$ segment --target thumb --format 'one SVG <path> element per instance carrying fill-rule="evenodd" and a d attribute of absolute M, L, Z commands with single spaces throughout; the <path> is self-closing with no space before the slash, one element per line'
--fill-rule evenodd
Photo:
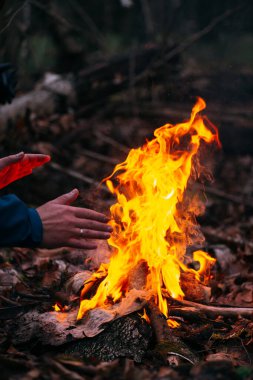
<path fill-rule="evenodd" d="M 18 162 L 22 160 L 24 156 L 24 152 L 20 152 L 20 153 L 13 155 L 8 156 L 0 159 L 0 170 L 10 165 Z"/>
<path fill-rule="evenodd" d="M 69 205 L 74 202 L 77 198 L 79 194 L 79 193 L 78 189 L 73 189 L 71 192 L 64 194 L 58 197 L 52 201 L 54 203 L 64 205 Z"/>

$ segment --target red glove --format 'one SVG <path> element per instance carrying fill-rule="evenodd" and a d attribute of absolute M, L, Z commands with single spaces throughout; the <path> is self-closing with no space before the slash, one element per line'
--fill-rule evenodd
<path fill-rule="evenodd" d="M 41 166 L 50 160 L 50 156 L 41 154 L 26 154 L 22 152 L 20 154 L 8 156 L 0 159 L 0 189 L 4 188 L 9 184 L 19 179 L 32 173 L 34 167 L 35 168 Z"/>

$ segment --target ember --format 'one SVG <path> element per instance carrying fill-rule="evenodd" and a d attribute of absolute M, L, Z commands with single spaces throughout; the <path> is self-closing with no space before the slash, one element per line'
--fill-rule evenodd
<path fill-rule="evenodd" d="M 195 251 L 192 258 L 199 263 L 199 270 L 189 269 L 184 262 L 187 247 L 202 243 L 204 239 L 197 224 L 196 216 L 204 212 L 204 202 L 198 194 L 193 193 L 192 185 L 202 174 L 206 175 L 207 170 L 201 165 L 199 152 L 203 143 L 215 143 L 220 146 L 217 129 L 212 125 L 206 117 L 199 116 L 199 112 L 205 108 L 205 101 L 199 97 L 188 121 L 175 125 L 167 124 L 157 129 L 154 133 L 155 138 L 148 142 L 144 146 L 130 151 L 125 161 L 117 165 L 111 175 L 105 179 L 108 188 L 117 198 L 117 202 L 110 207 L 112 219 L 110 223 L 114 232 L 108 242 L 114 250 L 109 265 L 103 265 L 93 277 L 86 282 L 82 292 L 78 319 L 82 318 L 88 310 L 98 307 L 106 308 L 127 295 L 130 289 L 129 284 L 129 273 L 141 261 L 146 261 L 148 270 L 145 286 L 147 300 L 153 296 L 159 308 L 167 318 L 169 313 L 167 302 L 162 293 L 162 289 L 166 289 L 170 296 L 176 299 L 181 299 L 185 296 L 180 284 L 180 272 L 192 272 L 198 281 L 206 282 L 205 274 L 215 260 L 203 251 Z M 85 299 L 89 283 L 95 278 L 99 278 L 106 269 L 107 274 L 98 287 L 95 295 L 90 299 Z"/>

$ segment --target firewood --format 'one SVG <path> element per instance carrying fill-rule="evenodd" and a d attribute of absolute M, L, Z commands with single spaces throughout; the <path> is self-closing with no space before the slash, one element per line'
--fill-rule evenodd
<path fill-rule="evenodd" d="M 58 373 L 61 377 L 62 378 L 68 380 L 66 379 L 79 380 L 83 380 L 83 376 L 80 375 L 68 369 L 62 364 L 55 360 L 49 357 L 48 357 L 44 359 L 45 362 Z"/>
<path fill-rule="evenodd" d="M 196 280 L 194 274 L 190 273 L 181 273 L 180 280 L 180 284 L 183 291 L 185 295 L 186 299 L 194 300 L 195 301 L 204 302 L 206 303 L 210 301 L 211 293 L 211 288 L 203 285 Z"/>
<path fill-rule="evenodd" d="M 178 307 L 178 310 L 185 314 L 190 313 L 197 314 L 202 313 L 212 318 L 215 318 L 220 315 L 224 317 L 236 317 L 243 316 L 243 317 L 252 319 L 253 317 L 253 308 L 251 307 L 234 307 L 236 306 L 227 307 L 217 306 L 205 305 L 198 303 L 185 300 L 179 300 L 175 301 L 177 302 L 183 305 L 183 306 Z M 174 306 L 173 309 L 173 313 L 174 313 L 176 309 Z"/>
<path fill-rule="evenodd" d="M 165 317 L 160 311 L 157 305 L 152 300 L 148 302 L 147 307 L 148 314 L 150 319 L 152 328 L 153 328 L 157 343 L 155 350 L 156 354 L 157 352 L 165 362 L 169 362 L 172 364 L 178 363 L 178 358 L 184 359 L 192 364 L 198 362 L 198 358 L 187 346 L 181 339 L 173 334 L 173 329 L 169 328 Z"/>
<path fill-rule="evenodd" d="M 66 350 L 66 353 L 85 358 L 94 358 L 105 361 L 113 360 L 119 357 L 127 357 L 132 358 L 137 362 L 141 362 L 151 342 L 152 336 L 151 327 L 142 319 L 137 314 L 120 318 L 108 325 L 106 330 L 102 332 L 98 335 L 92 338 L 79 340 L 81 341 L 71 343 Z"/>

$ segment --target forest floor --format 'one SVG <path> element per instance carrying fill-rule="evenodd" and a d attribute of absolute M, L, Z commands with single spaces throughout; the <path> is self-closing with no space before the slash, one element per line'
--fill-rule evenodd
<path fill-rule="evenodd" d="M 96 252 L 92 264 L 87 252 L 72 250 L 34 250 L 21 248 L 0 249 L 0 357 L 1 379 L 105 379 L 169 379 L 182 380 L 192 378 L 200 380 L 217 379 L 253 379 L 253 327 L 252 316 L 242 316 L 240 312 L 223 315 L 210 316 L 198 310 L 191 314 L 181 314 L 179 327 L 170 333 L 183 340 L 198 359 L 194 365 L 186 358 L 180 358 L 179 362 L 168 363 L 160 360 L 154 353 L 157 349 L 155 339 L 151 336 L 145 353 L 138 361 L 130 355 L 124 357 L 115 355 L 112 361 L 102 361 L 97 358 L 67 353 L 65 346 L 51 347 L 33 339 L 23 344 L 13 344 L 14 331 L 10 327 L 14 321 L 34 308 L 42 312 L 51 311 L 68 278 L 83 270 L 94 269 L 99 265 L 101 252 Z M 82 119 L 73 112 L 66 112 L 43 117 L 30 115 L 29 123 L 21 121 L 16 129 L 10 129 L 2 145 L 2 155 L 22 149 L 52 155 L 52 162 L 32 175 L 12 185 L 5 191 L 14 192 L 30 205 L 36 206 L 76 187 L 81 191 L 77 205 L 93 208 L 109 215 L 109 208 L 113 201 L 111 195 L 98 183 L 111 172 L 116 164 L 123 161 L 130 148 L 142 145 L 146 137 L 150 139 L 155 128 L 159 126 L 160 117 L 141 117 L 137 111 L 128 116 L 123 114 L 103 119 L 94 117 Z M 211 289 L 211 306 L 222 306 L 234 311 L 239 307 L 248 308 L 253 306 L 253 155 L 228 151 L 216 154 L 215 160 L 214 181 L 206 185 L 207 204 L 205 214 L 198 220 L 206 239 L 205 249 L 216 259 L 209 285 Z M 183 119 L 191 109 L 181 104 L 185 112 Z M 168 118 L 167 122 L 173 121 L 166 114 L 161 119 Z M 183 118 L 178 114 L 177 119 Z"/>

